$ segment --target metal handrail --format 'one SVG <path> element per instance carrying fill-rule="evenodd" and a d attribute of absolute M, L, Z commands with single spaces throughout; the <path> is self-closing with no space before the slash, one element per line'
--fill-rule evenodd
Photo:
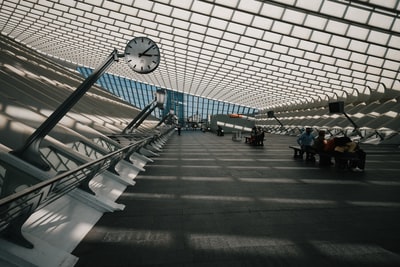
<path fill-rule="evenodd" d="M 67 171 L 53 178 L 41 182 L 6 197 L 0 199 L 0 233 L 7 239 L 15 243 L 28 248 L 33 248 L 33 245 L 23 237 L 21 230 L 22 226 L 26 221 L 36 210 L 40 209 L 58 199 L 73 190 L 79 187 L 84 183 L 88 183 L 93 177 L 108 169 L 113 162 L 118 161 L 125 158 L 128 153 L 135 147 L 141 145 L 140 141 L 117 150 L 95 160 L 81 165 L 75 169 Z"/>
<path fill-rule="evenodd" d="M 88 143 L 84 141 L 78 141 L 73 143 L 72 144 L 72 149 L 79 152 L 79 147 L 83 148 L 85 152 L 84 155 L 92 159 L 97 159 L 103 156 L 105 153 L 97 147 L 92 144 Z M 126 151 L 124 159 L 129 162 L 130 162 L 129 158 L 132 154 L 132 153 L 136 151 L 153 140 L 153 137 L 145 137 L 147 138 L 142 138 L 138 140 L 130 140 L 129 143 L 136 142 L 137 144 L 136 146 Z M 118 164 L 119 160 L 117 161 L 114 160 L 109 166 L 110 167 L 106 169 L 112 173 L 119 175 L 116 169 L 116 165 Z M 88 185 L 84 187 L 86 191 L 90 192 Z"/>

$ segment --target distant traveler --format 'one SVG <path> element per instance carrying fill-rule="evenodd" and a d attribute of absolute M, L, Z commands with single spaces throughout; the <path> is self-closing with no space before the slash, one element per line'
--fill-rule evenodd
<path fill-rule="evenodd" d="M 257 138 L 257 145 L 262 146 L 264 145 L 263 140 L 264 142 L 265 135 L 264 130 L 260 127 L 258 127 L 257 135 L 256 140 Z"/>
<path fill-rule="evenodd" d="M 217 136 L 224 136 L 224 132 L 221 126 L 218 126 L 217 131 Z"/>
<path fill-rule="evenodd" d="M 301 154 L 301 158 L 303 155 L 305 151 L 306 154 L 306 161 L 311 161 L 315 160 L 315 159 L 312 147 L 314 139 L 314 137 L 312 134 L 312 129 L 308 127 L 307 127 L 305 131 L 298 137 L 297 142 L 300 146 L 302 150 Z"/>

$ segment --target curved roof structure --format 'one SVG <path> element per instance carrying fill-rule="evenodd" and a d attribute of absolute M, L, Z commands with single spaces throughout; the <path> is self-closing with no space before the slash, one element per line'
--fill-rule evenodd
<path fill-rule="evenodd" d="M 1 33 L 47 55 L 81 66 L 96 68 L 115 48 L 122 54 L 127 43 L 134 37 L 143 36 L 149 37 L 159 44 L 162 58 L 159 68 L 149 74 L 134 73 L 122 59 L 108 70 L 113 74 L 171 90 L 263 110 L 325 105 L 328 101 L 343 100 L 347 102 L 372 101 L 376 99 L 396 97 L 400 94 L 400 0 L 245 0 L 123 0 L 107 1 L 85 0 L 3 0 L 0 4 L 0 29 Z"/>

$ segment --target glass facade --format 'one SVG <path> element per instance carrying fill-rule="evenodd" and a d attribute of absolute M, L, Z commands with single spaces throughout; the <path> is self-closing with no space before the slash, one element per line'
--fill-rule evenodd
<path fill-rule="evenodd" d="M 164 89 L 166 92 L 166 100 L 164 110 L 155 109 L 152 115 L 158 118 L 164 117 L 172 110 L 178 118 L 180 124 L 185 125 L 195 123 L 201 123 L 209 121 L 209 116 L 220 114 L 243 114 L 253 116 L 258 112 L 256 109 L 229 103 L 183 93 L 170 90 L 139 82 L 111 74 L 105 73 L 98 79 L 97 84 L 113 94 L 126 101 L 137 108 L 142 109 L 148 105 L 154 98 L 157 89 Z M 89 76 L 94 70 L 84 67 L 78 67 L 77 70 L 85 78 Z"/>

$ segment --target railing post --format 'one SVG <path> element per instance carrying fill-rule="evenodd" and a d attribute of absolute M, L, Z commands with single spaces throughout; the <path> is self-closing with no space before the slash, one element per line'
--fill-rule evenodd
<path fill-rule="evenodd" d="M 118 60 L 118 57 L 122 57 L 124 55 L 118 55 L 117 50 L 115 49 L 108 57 L 101 66 L 98 67 L 91 75 L 87 77 L 79 87 L 56 109 L 36 130 L 27 140 L 24 145 L 20 148 L 11 152 L 14 155 L 44 170 L 49 170 L 50 166 L 41 158 L 39 150 L 40 144 L 44 138 L 70 110 L 81 98 L 98 79 L 108 68 L 113 62 Z"/>
<path fill-rule="evenodd" d="M 26 248 L 30 249 L 34 247 L 34 245 L 22 235 L 22 227 L 23 225 L 30 216 L 31 214 L 31 210 L 33 210 L 34 209 L 30 207 L 26 207 L 21 210 L 22 215 L 11 221 L 3 234 L 4 238 L 9 241 Z"/>

